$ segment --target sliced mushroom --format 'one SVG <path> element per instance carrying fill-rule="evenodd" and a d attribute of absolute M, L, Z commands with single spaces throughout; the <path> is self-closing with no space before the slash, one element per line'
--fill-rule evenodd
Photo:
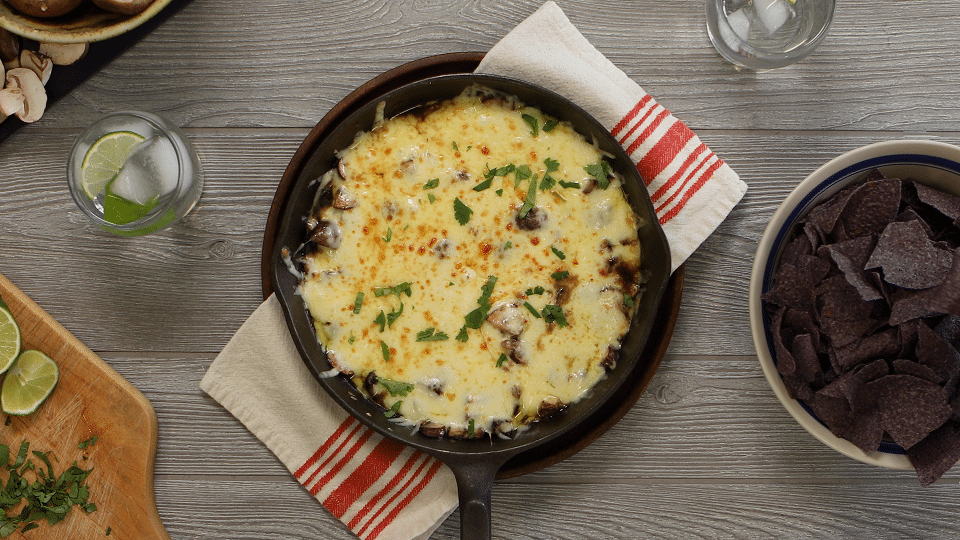
<path fill-rule="evenodd" d="M 528 321 L 524 315 L 524 309 L 518 304 L 514 302 L 510 302 L 502 305 L 490 312 L 486 320 L 502 331 L 510 335 L 517 336 L 522 333 Z"/>
<path fill-rule="evenodd" d="M 36 51 L 28 50 L 22 50 L 20 57 L 20 66 L 31 70 L 38 75 L 43 85 L 46 85 L 52 73 L 53 68 L 53 64 L 49 57 L 43 55 Z"/>
<path fill-rule="evenodd" d="M 338 224 L 332 220 L 323 219 L 318 222 L 311 237 L 312 241 L 321 246 L 333 249 L 339 249 L 342 238 L 342 233 Z"/>
<path fill-rule="evenodd" d="M 547 219 L 547 213 L 539 207 L 534 207 L 528 211 L 526 215 L 522 218 L 517 215 L 517 223 L 520 229 L 525 230 L 536 230 L 546 223 Z"/>
<path fill-rule="evenodd" d="M 548 418 L 558 413 L 562 409 L 563 405 L 559 398 L 551 396 L 544 399 L 541 403 L 538 409 L 538 416 L 542 419 Z"/>
<path fill-rule="evenodd" d="M 11 5 L 19 11 L 28 16 L 42 18 L 57 17 L 68 13 L 80 5 L 83 0 L 7 0 Z"/>
<path fill-rule="evenodd" d="M 21 89 L 24 98 L 21 109 L 14 113 L 21 120 L 28 123 L 38 121 L 45 110 L 47 100 L 47 96 L 41 80 L 32 70 L 25 68 L 16 68 L 7 72 L 5 78 L 8 89 L 12 87 Z"/>
<path fill-rule="evenodd" d="M 341 209 L 350 209 L 356 207 L 357 203 L 358 203 L 356 195 L 343 185 L 337 191 L 332 204 L 334 208 Z"/>
<path fill-rule="evenodd" d="M 420 425 L 419 431 L 422 435 L 433 438 L 440 438 L 444 436 L 446 432 L 446 429 L 444 425 L 434 422 L 426 422 Z"/>
<path fill-rule="evenodd" d="M 86 55 L 89 45 L 86 43 L 71 43 L 67 44 L 53 43 L 41 43 L 39 46 L 39 52 L 44 55 L 50 58 L 55 65 L 69 65 L 75 63 Z"/>
<path fill-rule="evenodd" d="M 25 98 L 21 89 L 17 87 L 11 87 L 0 90 L 0 109 L 1 119 L 19 113 L 23 108 Z"/>

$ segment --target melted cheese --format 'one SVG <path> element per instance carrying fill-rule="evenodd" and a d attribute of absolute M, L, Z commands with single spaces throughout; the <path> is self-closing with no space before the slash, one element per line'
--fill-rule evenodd
<path fill-rule="evenodd" d="M 544 400 L 568 404 L 579 400 L 605 373 L 603 362 L 628 329 L 640 258 L 636 219 L 614 174 L 605 190 L 584 169 L 601 161 L 604 154 L 563 122 L 544 132 L 548 119 L 539 110 L 468 93 L 419 113 L 399 116 L 360 136 L 342 153 L 339 168 L 328 188 L 346 204 L 324 207 L 314 218 L 336 222 L 342 235 L 337 249 L 323 247 L 306 256 L 302 293 L 331 364 L 352 376 L 360 388 L 371 371 L 382 381 L 365 389 L 383 404 L 415 424 L 440 423 L 451 433 L 509 431 L 539 418 L 538 411 Z M 545 223 L 530 231 L 520 228 L 518 216 L 529 196 L 531 181 L 536 182 L 534 216 L 545 216 Z M 476 329 L 465 326 L 468 314 L 476 310 L 490 276 L 494 277 L 486 320 Z M 481 189 L 491 170 L 512 165 L 515 171 L 494 177 L 486 189 Z M 543 317 L 545 309 L 561 309 L 566 324 Z M 469 217 L 462 225 L 458 220 L 457 207 Z M 515 172 L 528 166 L 531 179 Z M 536 119 L 537 132 L 534 136 L 528 116 Z M 417 341 L 431 331 L 435 341 Z M 543 183 L 545 174 L 554 180 L 552 187 Z M 404 383 L 401 393 L 389 381 Z"/>

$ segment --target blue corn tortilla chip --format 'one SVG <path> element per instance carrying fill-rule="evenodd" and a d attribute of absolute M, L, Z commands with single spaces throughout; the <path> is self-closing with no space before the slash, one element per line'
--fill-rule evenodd
<path fill-rule="evenodd" d="M 881 268 L 886 282 L 907 289 L 927 289 L 939 285 L 948 274 L 953 263 L 953 255 L 952 251 L 936 248 L 919 223 L 915 220 L 901 222 L 891 222 L 886 226 L 866 264 L 865 269 Z"/>
<path fill-rule="evenodd" d="M 960 280 L 960 197 L 943 194 L 910 180 L 890 179 L 873 169 L 858 183 L 846 188 L 814 208 L 794 226 L 792 239 L 784 245 L 770 291 L 762 299 L 772 321 L 771 332 L 778 370 L 791 396 L 801 401 L 832 432 L 867 452 L 875 451 L 883 438 L 902 445 L 916 468 L 921 485 L 929 485 L 960 460 Z"/>
<path fill-rule="evenodd" d="M 901 183 L 899 179 L 882 179 L 884 180 L 868 181 L 859 185 L 849 196 L 840 215 L 839 220 L 848 239 L 859 237 L 870 234 L 879 234 L 890 222 L 894 221 L 899 210 L 901 199 Z"/>
<path fill-rule="evenodd" d="M 893 374 L 882 377 L 867 384 L 869 391 L 877 396 L 877 408 L 883 428 L 897 444 L 908 450 L 942 425 L 951 417 L 952 411 L 943 388 L 932 382 L 909 375 Z"/>
<path fill-rule="evenodd" d="M 923 440 L 907 450 L 907 455 L 917 472 L 921 485 L 925 487 L 931 485 L 960 460 L 960 425 L 956 422 L 949 422 L 936 430 Z"/>

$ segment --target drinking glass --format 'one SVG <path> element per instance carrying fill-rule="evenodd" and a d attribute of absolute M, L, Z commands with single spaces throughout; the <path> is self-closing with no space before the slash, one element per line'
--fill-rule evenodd
<path fill-rule="evenodd" d="M 181 130 L 167 119 L 155 114 L 133 111 L 108 114 L 90 126 L 76 139 L 68 158 L 67 177 L 71 195 L 83 213 L 103 229 L 124 236 L 140 236 L 163 229 L 178 221 L 192 210 L 200 198 L 203 180 L 202 170 L 196 151 Z"/>
<path fill-rule="evenodd" d="M 789 65 L 803 59 L 813 51 L 825 37 L 832 21 L 835 8 L 835 0 L 706 0 L 706 14 L 708 35 L 715 48 L 724 58 L 740 67 L 756 70 L 772 69 Z"/>

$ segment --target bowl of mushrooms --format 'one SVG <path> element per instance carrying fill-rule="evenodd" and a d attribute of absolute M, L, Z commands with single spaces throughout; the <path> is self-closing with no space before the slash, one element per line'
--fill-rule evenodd
<path fill-rule="evenodd" d="M 43 43 L 86 43 L 104 40 L 121 34 L 135 28 L 161 11 L 172 0 L 0 0 L 0 27 L 16 35 Z"/>
<path fill-rule="evenodd" d="M 36 47 L 23 47 L 21 38 L 5 29 L 0 27 L 0 122 L 9 117 L 15 116 L 24 122 L 29 123 L 39 120 L 46 108 L 47 98 L 45 87 L 56 65 L 70 65 L 86 55 L 88 43 L 41 43 Z"/>

